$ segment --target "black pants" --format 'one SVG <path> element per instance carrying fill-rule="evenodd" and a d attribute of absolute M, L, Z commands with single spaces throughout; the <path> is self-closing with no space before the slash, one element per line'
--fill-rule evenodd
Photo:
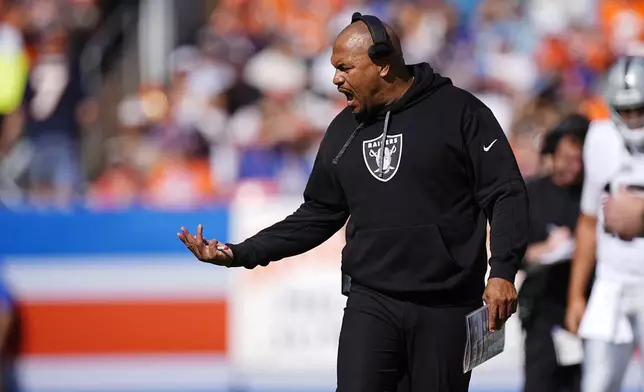
<path fill-rule="evenodd" d="M 581 365 L 564 366 L 560 366 L 557 361 L 554 343 L 551 332 L 554 324 L 548 321 L 536 318 L 526 330 L 525 345 L 525 371 L 524 392 L 579 392 L 581 379 Z"/>
<path fill-rule="evenodd" d="M 471 374 L 464 374 L 462 369 L 466 335 L 465 315 L 477 308 L 476 304 L 459 307 L 432 307 L 391 298 L 358 285 L 352 284 L 343 319 L 339 345 L 337 373 L 338 381 L 337 392 L 467 392 Z"/>

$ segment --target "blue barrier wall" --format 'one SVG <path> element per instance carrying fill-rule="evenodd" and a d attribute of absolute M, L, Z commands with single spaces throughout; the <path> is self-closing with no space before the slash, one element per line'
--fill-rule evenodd
<path fill-rule="evenodd" d="M 181 226 L 186 226 L 193 234 L 199 222 L 204 225 L 204 235 L 208 238 L 215 238 L 221 241 L 228 241 L 229 212 L 224 206 L 208 210 L 185 212 L 167 212 L 144 210 L 138 210 L 119 212 L 93 212 L 85 210 L 76 210 L 72 212 L 0 212 L 0 256 L 31 255 L 60 255 L 138 253 L 172 253 L 185 252 L 185 246 L 175 237 Z"/>

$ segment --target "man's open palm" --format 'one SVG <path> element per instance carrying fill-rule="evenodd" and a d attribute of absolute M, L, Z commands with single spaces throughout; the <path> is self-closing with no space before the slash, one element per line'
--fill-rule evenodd
<path fill-rule="evenodd" d="M 184 227 L 181 227 L 181 232 L 176 234 L 178 237 L 195 256 L 200 261 L 228 267 L 232 265 L 233 255 L 232 250 L 224 244 L 219 242 L 215 239 L 207 240 L 203 238 L 203 226 L 199 223 L 195 237 Z"/>

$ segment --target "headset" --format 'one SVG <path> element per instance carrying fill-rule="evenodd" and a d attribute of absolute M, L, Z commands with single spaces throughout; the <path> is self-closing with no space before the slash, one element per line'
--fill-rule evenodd
<path fill-rule="evenodd" d="M 370 15 L 363 15 L 356 11 L 352 16 L 351 23 L 352 24 L 358 21 L 364 22 L 367 26 L 374 42 L 374 44 L 369 47 L 368 54 L 371 59 L 380 59 L 389 55 L 394 51 L 392 44 L 391 46 L 391 41 L 382 22 L 378 17 Z"/>

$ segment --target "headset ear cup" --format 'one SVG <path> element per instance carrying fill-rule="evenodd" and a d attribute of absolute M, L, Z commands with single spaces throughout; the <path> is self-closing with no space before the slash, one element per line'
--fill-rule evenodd
<path fill-rule="evenodd" d="M 368 54 L 370 58 L 374 59 L 379 57 L 378 52 L 378 51 L 375 45 L 371 45 L 368 49 Z"/>
<path fill-rule="evenodd" d="M 389 37 L 382 22 L 377 17 L 369 15 L 363 15 L 358 12 L 353 13 L 351 23 L 354 23 L 360 21 L 364 22 L 368 28 L 372 38 L 375 43 L 368 48 L 368 54 L 370 58 L 375 59 L 384 57 L 393 52 L 393 49 L 389 43 Z"/>
<path fill-rule="evenodd" d="M 368 52 L 369 56 L 372 58 L 380 58 L 385 57 L 391 53 L 392 52 L 392 48 L 388 45 L 380 43 L 379 44 L 375 44 L 369 47 Z"/>

